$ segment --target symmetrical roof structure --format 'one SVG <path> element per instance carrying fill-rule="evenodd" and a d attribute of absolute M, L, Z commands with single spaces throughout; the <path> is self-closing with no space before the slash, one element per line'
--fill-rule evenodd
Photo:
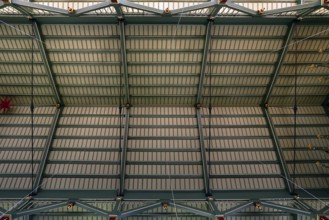
<path fill-rule="evenodd" d="M 259 1 L 235 0 L 152 1 L 134 0 L 89 1 L 1 0 L 0 5 L 0 98 L 9 97 L 15 105 L 11 111 L 0 115 L 0 212 L 18 219 L 176 219 L 229 219 L 310 220 L 329 214 L 329 164 L 328 160 L 329 132 L 329 4 L 327 0 L 315 1 L 291 0 Z M 31 98 L 35 108 L 31 116 Z"/>

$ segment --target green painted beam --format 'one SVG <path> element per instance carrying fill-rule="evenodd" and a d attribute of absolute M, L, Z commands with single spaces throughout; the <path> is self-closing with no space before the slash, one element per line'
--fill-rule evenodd
<path fill-rule="evenodd" d="M 293 193 L 294 186 L 293 188 L 292 183 L 293 183 L 285 160 L 278 136 L 276 133 L 275 128 L 270 115 L 268 111 L 269 110 L 264 107 L 262 107 L 262 110 L 266 119 L 271 137 L 272 139 L 275 151 L 276 151 L 277 159 L 279 163 L 282 174 L 282 176 L 284 179 L 284 181 L 289 192 L 289 193 Z"/>
<path fill-rule="evenodd" d="M 312 216 L 312 217 L 316 216 L 316 214 L 309 211 L 307 211 L 296 208 L 285 206 L 270 202 L 265 201 L 261 201 L 261 205 L 265 207 L 271 208 L 283 211 L 294 214 L 301 215 Z"/>
<path fill-rule="evenodd" d="M 126 103 L 124 104 L 130 104 L 129 82 L 128 73 L 128 63 L 127 59 L 126 40 L 125 26 L 125 22 L 122 18 L 121 20 L 119 20 L 120 39 L 121 45 L 120 43 L 121 53 L 121 61 L 120 63 L 122 67 L 121 67 L 123 70 L 124 86 L 125 101 Z M 121 86 L 121 81 L 120 84 Z"/>
<path fill-rule="evenodd" d="M 111 213 L 107 211 L 91 205 L 84 202 L 79 201 L 75 201 L 75 205 L 77 205 L 79 207 L 89 211 L 96 214 L 96 215 L 106 217 L 107 219 Z"/>
<path fill-rule="evenodd" d="M 321 0 L 316 0 L 316 1 L 309 3 L 305 4 L 301 4 L 289 7 L 286 7 L 277 9 L 269 10 L 264 12 L 263 16 L 277 15 L 278 14 L 290 12 L 296 11 L 309 10 L 309 9 L 314 10 L 319 9 L 317 8 L 321 7 Z M 302 13 L 297 16 L 303 16 L 307 15 L 306 13 L 302 12 Z"/>
<path fill-rule="evenodd" d="M 128 144 L 129 126 L 129 118 L 130 110 L 128 106 L 126 109 L 125 121 L 123 141 L 123 146 L 121 150 L 120 170 L 120 186 L 118 194 L 118 196 L 124 196 L 125 188 L 126 169 L 127 161 L 127 154 Z"/>
<path fill-rule="evenodd" d="M 208 61 L 207 63 L 209 52 L 209 46 L 211 43 L 211 32 L 213 20 L 209 20 L 207 25 L 205 38 L 203 55 L 202 59 L 200 76 L 199 81 L 198 91 L 196 100 L 196 104 L 200 104 L 202 98 L 204 81 L 206 68 Z"/>
<path fill-rule="evenodd" d="M 249 207 L 252 205 L 253 205 L 253 201 L 246 201 L 248 202 L 244 202 L 236 206 L 224 211 L 224 215 L 226 216 L 230 216 L 235 214 L 236 213 Z"/>
<path fill-rule="evenodd" d="M 156 202 L 156 203 L 149 204 L 144 206 L 132 209 L 133 210 L 124 211 L 119 214 L 120 218 L 125 218 L 129 217 L 134 216 L 137 214 L 150 210 L 160 207 L 161 207 L 162 204 L 160 202 Z"/>
<path fill-rule="evenodd" d="M 51 210 L 57 208 L 63 207 L 67 205 L 67 201 L 63 202 L 54 203 L 49 205 L 47 205 L 38 207 L 21 211 L 19 211 L 13 214 L 13 217 L 16 218 L 28 215 L 30 215 L 38 213 L 45 211 Z"/>
<path fill-rule="evenodd" d="M 285 57 L 289 48 L 289 45 L 291 40 L 293 36 L 294 30 L 296 25 L 294 21 L 293 23 L 292 22 L 288 27 L 287 31 L 283 44 L 283 48 L 281 48 L 281 50 L 280 54 L 276 63 L 276 66 L 273 73 L 269 84 L 266 92 L 264 95 L 261 105 L 264 106 L 269 100 L 271 96 L 272 92 L 277 80 L 279 73 L 284 62 Z"/>
<path fill-rule="evenodd" d="M 175 202 L 170 201 L 169 204 L 170 205 L 176 208 L 192 213 L 196 215 L 206 217 L 212 219 L 215 217 L 211 212 L 207 211 L 206 211 L 192 207 Z"/>

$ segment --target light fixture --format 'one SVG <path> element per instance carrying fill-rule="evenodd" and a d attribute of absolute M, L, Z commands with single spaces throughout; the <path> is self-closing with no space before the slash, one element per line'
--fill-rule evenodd
<path fill-rule="evenodd" d="M 320 66 L 316 64 L 312 64 L 307 67 L 310 69 L 316 69 Z"/>
<path fill-rule="evenodd" d="M 260 15 L 261 15 L 265 12 L 265 8 L 260 8 L 262 9 L 257 10 L 257 14 Z"/>
<path fill-rule="evenodd" d="M 325 168 L 329 169 L 329 163 L 322 163 L 319 161 L 318 161 L 314 164 L 316 164 L 316 166 Z"/>
<path fill-rule="evenodd" d="M 329 140 L 329 135 L 324 135 L 318 134 L 315 136 L 319 139 L 325 139 Z"/>
<path fill-rule="evenodd" d="M 169 203 L 165 202 L 162 203 L 162 208 L 165 210 L 167 210 L 169 206 Z"/>
<path fill-rule="evenodd" d="M 70 209 L 72 209 L 75 204 L 74 202 L 68 202 L 67 204 L 67 208 Z"/>
<path fill-rule="evenodd" d="M 218 216 L 218 214 L 215 218 L 215 220 L 225 220 L 224 216 L 222 215 Z"/>
<path fill-rule="evenodd" d="M 329 50 L 329 47 L 325 47 L 327 48 L 319 48 L 318 52 L 320 53 L 324 53 L 324 52 Z"/>
<path fill-rule="evenodd" d="M 170 14 L 171 12 L 172 11 L 168 8 L 167 7 L 164 11 L 164 14 Z"/>
<path fill-rule="evenodd" d="M 72 7 L 68 7 L 68 13 L 70 14 L 74 14 L 75 13 L 75 9 Z"/>
<path fill-rule="evenodd" d="M 329 79 L 329 77 L 328 76 L 324 77 L 322 76 L 323 77 L 319 77 L 318 80 L 322 82 L 328 81 Z"/>
<path fill-rule="evenodd" d="M 253 205 L 254 205 L 256 209 L 262 210 L 262 207 L 260 202 L 254 202 Z"/>
<path fill-rule="evenodd" d="M 117 216 L 113 216 L 115 215 L 111 216 L 113 215 L 109 216 L 109 219 L 107 220 L 117 220 L 118 219 Z"/>

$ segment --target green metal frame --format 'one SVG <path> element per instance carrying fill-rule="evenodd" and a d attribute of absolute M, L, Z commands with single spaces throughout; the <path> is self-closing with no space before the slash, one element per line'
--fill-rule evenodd
<path fill-rule="evenodd" d="M 273 75 L 272 73 L 272 78 L 269 84 L 261 105 L 263 106 L 267 103 L 268 103 L 272 93 L 274 87 L 280 72 L 280 70 L 283 64 L 285 56 L 286 55 L 289 48 L 289 45 L 291 40 L 293 36 L 294 30 L 296 25 L 295 22 L 294 22 L 289 25 L 285 39 L 283 45 L 283 49 L 282 47 L 279 57 L 278 55 L 278 59 Z"/>
<path fill-rule="evenodd" d="M 32 21 L 34 28 L 34 33 L 37 40 L 38 45 L 42 59 L 45 68 L 53 91 L 57 102 L 61 107 L 64 104 L 61 97 L 60 92 L 59 94 L 57 83 L 54 76 L 49 60 L 47 52 L 44 46 L 43 40 L 40 27 L 36 21 L 34 20 Z"/>
<path fill-rule="evenodd" d="M 202 163 L 202 167 L 205 192 L 205 196 L 210 196 L 211 194 L 210 184 L 209 181 L 210 181 L 209 176 L 209 171 L 207 168 L 206 151 L 205 147 L 204 142 L 203 128 L 201 115 L 200 108 L 197 108 L 196 111 L 197 115 L 197 119 L 198 129 L 199 134 L 200 148 Z M 208 150 L 210 150 L 209 148 Z"/>
<path fill-rule="evenodd" d="M 125 23 L 123 19 L 119 20 L 120 35 L 121 47 L 121 65 L 123 70 L 124 84 L 126 104 L 130 104 L 130 94 L 129 89 L 128 70 L 128 66 L 126 48 L 126 40 L 125 27 Z"/>
<path fill-rule="evenodd" d="M 129 108 L 126 108 L 125 123 L 123 141 L 123 147 L 121 150 L 120 170 L 120 181 L 119 196 L 124 196 L 125 181 L 126 175 L 127 154 L 128 142 L 129 124 L 129 119 L 130 117 Z M 122 129 L 121 127 L 120 129 Z"/>
<path fill-rule="evenodd" d="M 48 158 L 55 134 L 57 129 L 60 116 L 63 110 L 63 107 L 61 107 L 57 109 L 53 119 L 49 134 L 47 140 L 46 144 L 45 144 L 41 160 L 39 164 L 39 168 L 38 169 L 36 178 L 35 178 L 33 187 L 34 191 L 33 194 L 37 194 L 38 190 L 39 191 L 42 181 L 42 177 L 44 174 L 44 173 L 47 163 L 46 163 Z"/>
<path fill-rule="evenodd" d="M 208 59 L 209 49 L 208 49 L 211 42 L 211 30 L 213 21 L 211 20 L 209 20 L 207 26 L 205 39 L 203 55 L 202 60 L 200 76 L 197 95 L 196 104 L 201 104 L 202 95 L 203 93 L 203 89 L 205 74 L 206 67 L 208 63 Z"/>
<path fill-rule="evenodd" d="M 262 107 L 262 109 L 268 125 L 269 127 L 269 131 L 272 138 L 274 147 L 276 152 L 277 158 L 278 159 L 282 174 L 282 178 L 283 177 L 287 187 L 289 193 L 293 193 L 293 191 L 294 187 L 292 185 L 293 183 L 290 176 L 286 162 L 283 155 L 282 149 L 280 145 L 278 137 L 275 131 L 275 129 L 270 115 L 268 111 L 269 110 L 264 107 Z"/>

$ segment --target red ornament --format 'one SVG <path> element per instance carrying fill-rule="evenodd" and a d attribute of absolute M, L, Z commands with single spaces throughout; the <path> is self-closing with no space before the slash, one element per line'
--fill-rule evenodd
<path fill-rule="evenodd" d="M 13 101 L 9 98 L 8 97 L 4 97 L 4 98 L 0 100 L 0 111 L 5 112 L 6 112 L 10 111 L 12 106 L 13 106 L 11 102 Z"/>

